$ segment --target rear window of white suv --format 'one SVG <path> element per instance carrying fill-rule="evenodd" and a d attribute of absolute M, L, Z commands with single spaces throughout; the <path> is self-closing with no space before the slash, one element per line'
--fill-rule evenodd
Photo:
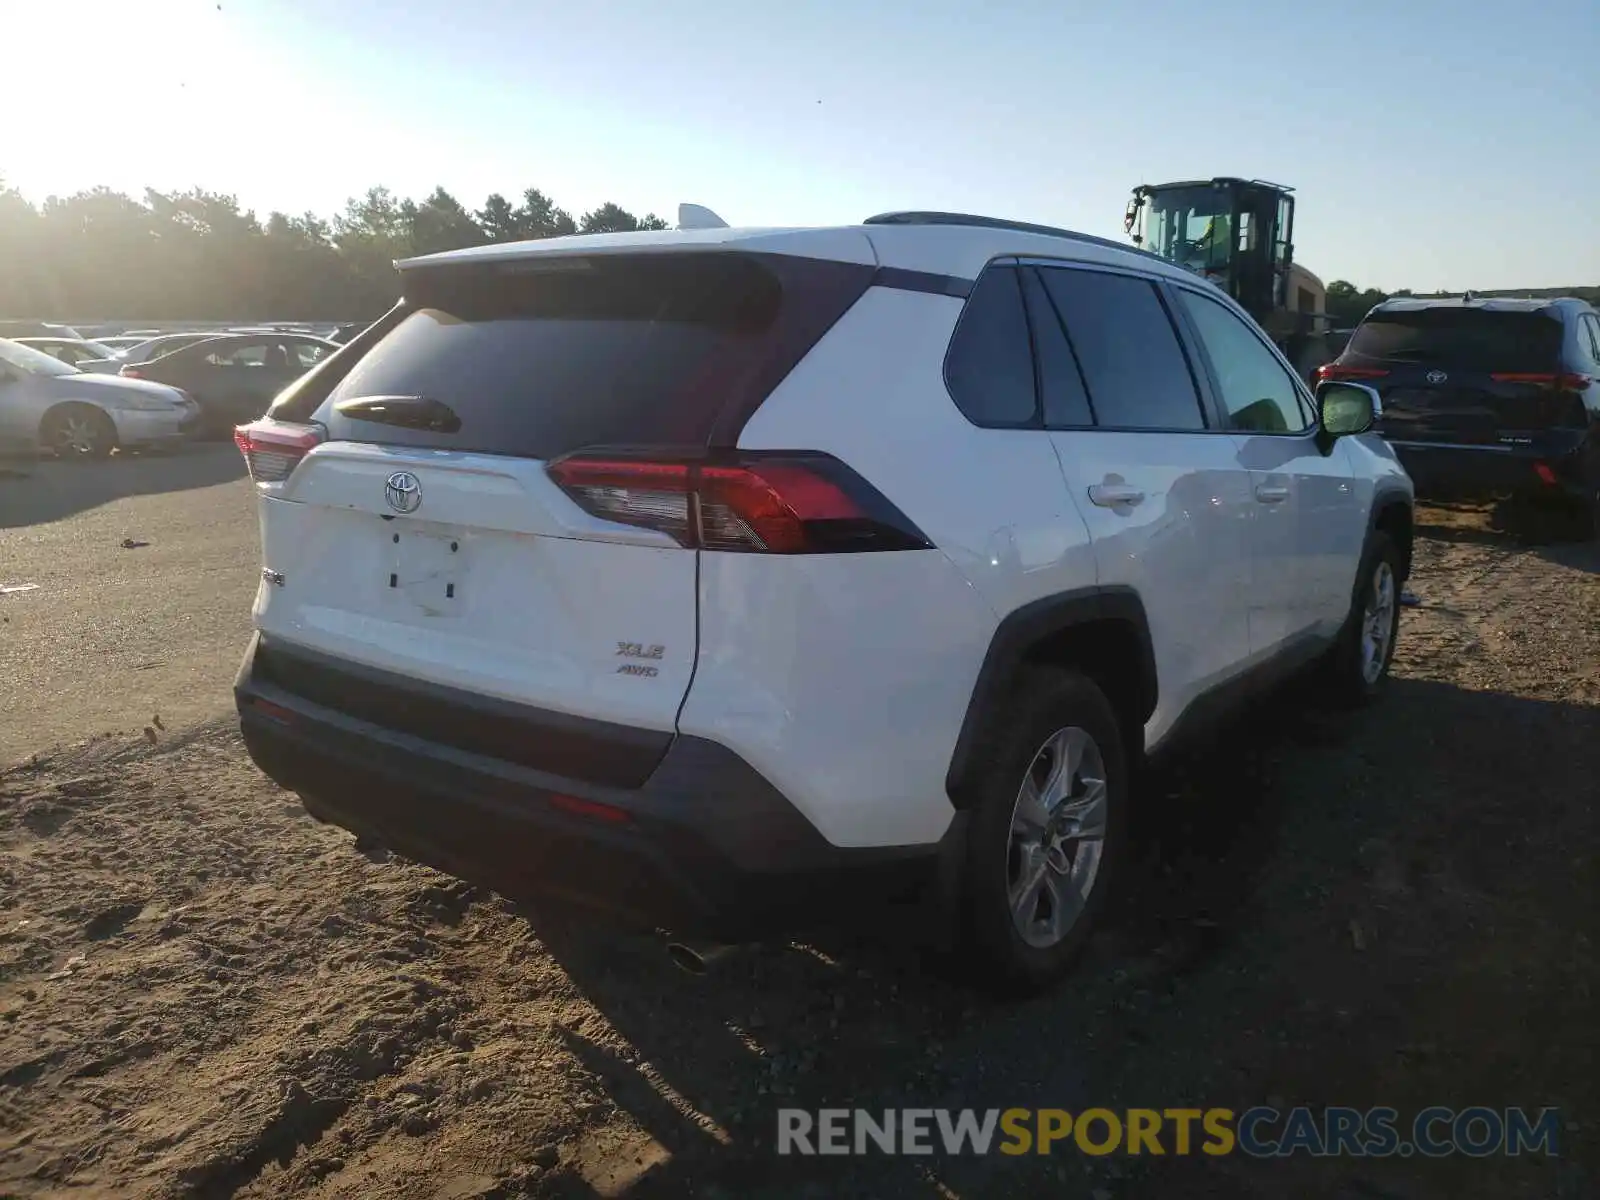
<path fill-rule="evenodd" d="M 548 459 L 583 447 L 609 445 L 705 445 L 726 425 L 730 440 L 764 397 L 871 283 L 871 267 L 795 257 L 682 252 L 581 258 L 536 258 L 416 269 L 405 275 L 407 314 L 343 376 L 317 412 L 333 438 Z M 370 398 L 418 399 L 449 418 L 420 427 L 341 416 L 340 405 Z"/>

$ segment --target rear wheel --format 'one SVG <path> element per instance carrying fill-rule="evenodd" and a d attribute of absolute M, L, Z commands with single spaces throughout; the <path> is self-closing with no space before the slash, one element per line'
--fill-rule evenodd
<path fill-rule="evenodd" d="M 991 749 L 991 766 L 976 802 L 968 844 L 962 916 L 965 957 L 978 983 L 1003 991 L 1036 991 L 1064 975 L 1083 949 L 1104 906 L 1116 862 L 1124 850 L 1129 772 L 1119 723 L 1106 697 L 1092 681 L 1077 672 L 1046 671 L 1029 674 L 1014 694 Z"/>
<path fill-rule="evenodd" d="M 59 457 L 102 459 L 108 457 L 117 446 L 116 426 L 102 410 L 87 404 L 74 403 L 59 406 L 49 411 L 41 423 L 40 442 Z"/>
<path fill-rule="evenodd" d="M 1576 502 L 1574 515 L 1577 522 L 1577 536 L 1583 540 L 1600 540 L 1600 481 L 1591 481 L 1587 489 L 1587 494 Z"/>

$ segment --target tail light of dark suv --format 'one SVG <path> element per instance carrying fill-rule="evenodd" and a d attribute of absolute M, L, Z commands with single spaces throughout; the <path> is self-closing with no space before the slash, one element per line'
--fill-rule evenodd
<path fill-rule="evenodd" d="M 582 508 L 601 519 L 662 531 L 687 548 L 778 554 L 865 552 L 931 548 L 928 538 L 882 494 L 841 461 L 817 452 L 739 452 L 727 458 L 692 460 L 581 452 L 557 460 L 548 467 L 549 476 Z"/>

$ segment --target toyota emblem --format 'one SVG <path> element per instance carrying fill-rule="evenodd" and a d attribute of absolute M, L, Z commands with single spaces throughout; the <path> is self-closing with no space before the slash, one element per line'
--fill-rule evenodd
<path fill-rule="evenodd" d="M 406 471 L 399 471 L 390 475 L 386 481 L 385 498 L 388 506 L 400 513 L 411 513 L 417 510 L 421 502 L 421 490 L 420 483 L 416 476 Z"/>
<path fill-rule="evenodd" d="M 1448 374 L 1441 370 L 1435 369 L 1428 372 L 1426 379 L 1431 384 L 1437 385 L 1445 383 L 1448 378 Z"/>

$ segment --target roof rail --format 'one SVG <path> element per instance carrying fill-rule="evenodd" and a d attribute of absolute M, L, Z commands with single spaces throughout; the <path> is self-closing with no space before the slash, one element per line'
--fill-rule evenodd
<path fill-rule="evenodd" d="M 1149 251 L 1110 239 L 1056 227 L 978 215 L 932 211 L 898 211 L 872 215 L 862 222 L 866 225 L 899 225 L 918 226 L 935 225 L 998 229 L 1058 237 L 1109 248 L 1163 262 L 1169 261 Z"/>

